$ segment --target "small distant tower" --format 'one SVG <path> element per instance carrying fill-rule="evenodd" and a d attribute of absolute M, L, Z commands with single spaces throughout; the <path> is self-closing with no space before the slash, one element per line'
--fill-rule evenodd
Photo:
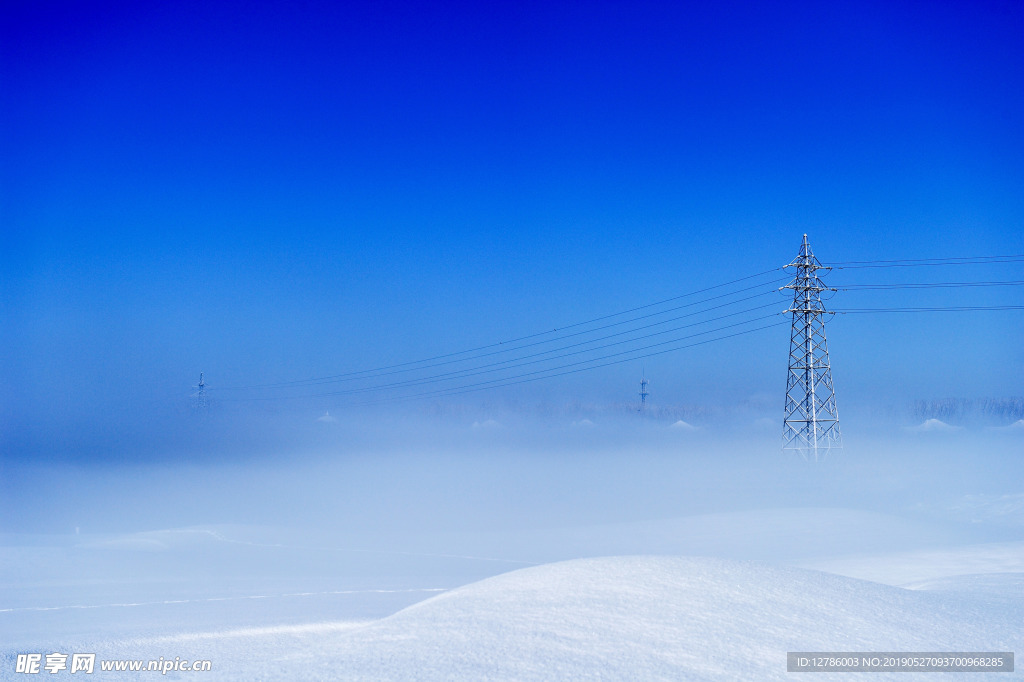
<path fill-rule="evenodd" d="M 194 391 L 192 395 L 192 402 L 193 410 L 201 416 L 205 416 L 209 406 L 209 402 L 208 397 L 205 391 L 206 390 L 203 373 L 201 371 L 199 383 L 193 387 Z"/>
<path fill-rule="evenodd" d="M 821 299 L 821 291 L 836 291 L 825 286 L 817 273 L 832 269 L 824 266 L 814 256 L 805 233 L 798 256 L 785 268 L 796 268 L 794 280 L 783 288 L 794 290 L 792 306 L 784 312 L 792 313 L 792 322 L 783 437 L 783 450 L 797 451 L 807 460 L 818 461 L 825 458 L 833 449 L 842 449 L 842 444 L 825 332 L 824 315 L 835 314 L 826 310 Z"/>
<path fill-rule="evenodd" d="M 646 407 L 646 399 L 649 395 L 648 387 L 649 383 L 644 376 L 640 383 L 640 392 L 639 390 L 640 402 L 638 412 L 643 413 Z"/>

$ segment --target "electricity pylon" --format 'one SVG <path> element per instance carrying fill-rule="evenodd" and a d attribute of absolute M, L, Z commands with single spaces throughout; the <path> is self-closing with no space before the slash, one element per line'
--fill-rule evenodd
<path fill-rule="evenodd" d="M 193 387 L 194 391 L 192 395 L 193 409 L 200 417 L 205 417 L 209 406 L 209 401 L 205 391 L 206 390 L 203 373 L 201 371 L 199 383 Z"/>
<path fill-rule="evenodd" d="M 792 323 L 783 435 L 783 450 L 797 451 L 807 460 L 818 461 L 825 458 L 834 449 L 842 449 L 842 444 L 824 325 L 824 315 L 835 314 L 826 310 L 821 299 L 821 291 L 836 291 L 825 286 L 818 273 L 832 268 L 823 266 L 814 255 L 805 233 L 798 257 L 785 267 L 797 269 L 794 280 L 783 288 L 793 290 L 794 294 L 792 306 L 784 312 L 792 312 Z"/>

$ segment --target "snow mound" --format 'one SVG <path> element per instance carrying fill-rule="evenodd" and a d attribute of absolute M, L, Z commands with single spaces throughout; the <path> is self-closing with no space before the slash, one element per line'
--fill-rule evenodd
<path fill-rule="evenodd" d="M 918 425 L 913 427 L 908 427 L 908 431 L 923 432 L 950 432 L 959 431 L 961 427 L 954 426 L 935 418 L 931 418 Z"/>
<path fill-rule="evenodd" d="M 957 516 L 973 523 L 989 522 L 1002 523 L 1024 526 L 1024 493 L 998 495 L 986 494 L 969 494 L 964 496 L 948 509 Z"/>
<path fill-rule="evenodd" d="M 1001 599 L 1015 599 L 1024 604 L 1024 571 L 1014 573 L 993 573 L 950 576 L 903 585 L 908 589 L 968 592 Z"/>
<path fill-rule="evenodd" d="M 110 550 L 143 552 L 176 550 L 181 551 L 193 551 L 225 542 L 224 538 L 215 530 L 199 527 L 193 527 L 140 532 L 127 534 L 106 536 L 100 535 L 74 536 L 83 537 L 82 541 L 76 543 L 77 548 L 88 550 Z"/>
<path fill-rule="evenodd" d="M 704 558 L 646 557 L 616 557 L 567 561 L 519 570 L 450 591 L 356 630 L 325 636 L 310 646 L 296 650 L 261 670 L 263 675 L 287 677 L 299 671 L 308 678 L 397 680 L 476 679 L 552 680 L 557 679 L 659 680 L 786 679 L 786 651 L 1008 651 L 1024 634 L 1024 626 L 1015 607 L 1000 607 L 941 594 L 906 590 L 820 572 L 761 563 Z"/>
<path fill-rule="evenodd" d="M 807 568 L 836 573 L 870 581 L 875 581 L 907 588 L 919 583 L 968 574 L 981 574 L 1024 573 L 1024 541 L 1015 541 L 1000 543 L 988 543 L 939 548 L 921 548 L 904 552 L 896 552 L 879 555 L 850 556 L 809 562 L 802 565 Z"/>

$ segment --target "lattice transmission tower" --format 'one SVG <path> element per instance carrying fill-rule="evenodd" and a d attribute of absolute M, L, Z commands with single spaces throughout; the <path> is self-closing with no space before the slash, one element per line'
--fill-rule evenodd
<path fill-rule="evenodd" d="M 822 265 L 814 255 L 805 233 L 798 256 L 785 268 L 796 268 L 794 280 L 783 288 L 793 290 L 793 303 L 785 312 L 792 313 L 792 322 L 783 434 L 783 450 L 797 451 L 807 460 L 818 461 L 825 458 L 833 449 L 842 449 L 842 444 L 825 331 L 824 317 L 835 313 L 826 310 L 821 298 L 822 291 L 837 291 L 825 286 L 818 273 L 832 269 Z"/>
<path fill-rule="evenodd" d="M 640 393 L 639 391 L 640 402 L 638 410 L 641 414 L 645 411 L 647 398 L 650 394 L 648 388 L 649 383 L 644 376 L 640 383 Z"/>
<path fill-rule="evenodd" d="M 206 388 L 203 374 L 201 371 L 199 383 L 193 387 L 192 400 L 192 406 L 195 413 L 202 417 L 205 417 L 209 407 L 209 399 L 206 393 Z"/>

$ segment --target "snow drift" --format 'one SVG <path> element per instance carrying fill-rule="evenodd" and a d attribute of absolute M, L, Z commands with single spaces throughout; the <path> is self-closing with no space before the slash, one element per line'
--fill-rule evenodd
<path fill-rule="evenodd" d="M 1018 649 L 1024 626 L 1020 605 L 972 599 L 965 595 L 907 590 L 821 572 L 757 562 L 720 559 L 642 556 L 582 559 L 517 570 L 459 588 L 414 605 L 382 620 L 348 626 L 326 623 L 321 627 L 285 632 L 222 633 L 188 641 L 178 638 L 120 643 L 103 654 L 138 657 L 177 655 L 213 659 L 218 677 L 224 679 L 541 680 L 561 679 L 646 680 L 769 680 L 786 678 L 786 651 L 1005 651 Z M 872 679 L 904 679 L 898 675 L 872 674 Z M 252 660 L 252 651 L 261 651 L 258 662 Z"/>

